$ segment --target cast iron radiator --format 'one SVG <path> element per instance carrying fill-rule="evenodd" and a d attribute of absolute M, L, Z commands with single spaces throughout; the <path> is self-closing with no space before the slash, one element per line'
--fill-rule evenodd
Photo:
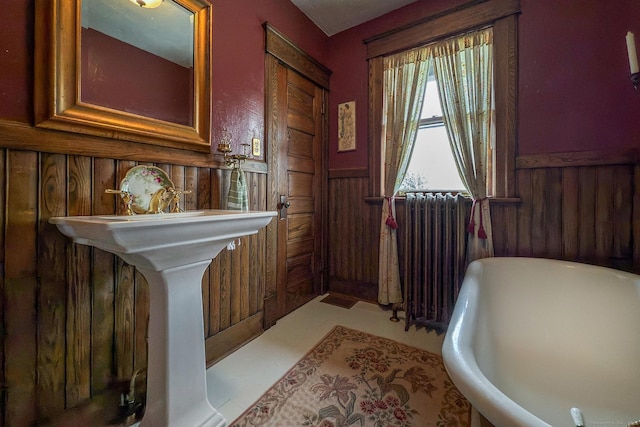
<path fill-rule="evenodd" d="M 405 330 L 413 323 L 421 324 L 440 333 L 446 330 L 466 269 L 465 259 L 467 235 L 466 231 L 472 200 L 459 194 L 411 192 L 406 197 L 404 228 L 404 263 L 403 284 L 405 317 L 406 321 Z"/>

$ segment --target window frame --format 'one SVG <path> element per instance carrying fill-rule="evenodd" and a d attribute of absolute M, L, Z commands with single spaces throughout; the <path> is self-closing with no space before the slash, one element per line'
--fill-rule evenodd
<path fill-rule="evenodd" d="M 489 26 L 493 27 L 494 43 L 494 88 L 496 123 L 493 172 L 491 179 L 493 183 L 491 197 L 506 198 L 515 196 L 515 175 L 517 104 L 517 15 L 520 11 L 520 0 L 487 0 L 479 3 L 473 0 L 460 6 L 401 28 L 365 40 L 369 67 L 369 192 L 372 197 L 382 196 L 383 181 L 382 136 L 383 57 L 398 52 L 438 41 L 479 28 Z"/>

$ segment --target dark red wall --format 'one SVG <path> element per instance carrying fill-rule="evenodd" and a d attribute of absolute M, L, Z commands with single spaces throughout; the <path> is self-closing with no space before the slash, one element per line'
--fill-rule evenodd
<path fill-rule="evenodd" d="M 233 139 L 232 143 L 237 148 L 238 144 L 251 141 L 252 136 L 264 140 L 264 33 L 263 24 L 267 21 L 321 63 L 326 63 L 327 36 L 320 30 L 288 0 L 217 0 L 213 3 L 212 72 L 212 135 L 214 148 L 222 134 L 222 129 L 227 128 Z M 0 18 L 0 119 L 33 123 L 33 90 L 34 0 L 5 0 Z"/>
<path fill-rule="evenodd" d="M 330 119 L 329 169 L 368 168 L 367 134 L 368 104 L 368 66 L 366 58 L 366 46 L 362 41 L 371 37 L 412 22 L 420 18 L 438 13 L 466 2 L 468 0 L 422 0 L 387 14 L 381 17 L 335 35 L 329 39 L 329 60 L 328 65 L 333 71 L 331 80 Z M 337 117 L 338 103 L 356 100 L 356 151 L 338 152 L 337 131 Z"/>
<path fill-rule="evenodd" d="M 215 0 L 213 11 L 214 18 L 213 41 L 213 71 L 212 85 L 213 97 L 212 128 L 214 145 L 226 127 L 237 143 L 250 143 L 252 137 L 257 137 L 264 141 L 264 56 L 265 48 L 263 23 L 268 22 L 321 63 L 326 63 L 326 46 L 327 36 L 320 30 L 288 0 Z"/>
<path fill-rule="evenodd" d="M 628 30 L 635 32 L 640 47 L 640 2 L 636 0 L 618 0 L 611 2 L 596 0 L 521 0 L 520 28 L 518 153 L 522 155 L 571 151 L 598 150 L 614 153 L 632 148 L 640 148 L 640 92 L 631 87 L 624 36 Z M 460 0 L 422 0 L 370 22 L 328 38 L 291 3 L 284 0 L 215 0 L 213 8 L 212 130 L 215 145 L 224 127 L 229 130 L 236 144 L 249 141 L 253 136 L 264 140 L 264 41 L 263 22 L 268 21 L 312 56 L 332 70 L 330 101 L 330 168 L 367 168 L 367 72 L 365 39 L 398 26 L 464 2 Z M 33 85 L 33 0 L 6 0 L 0 18 L 0 118 L 32 123 Z M 357 150 L 337 154 L 337 104 L 357 100 Z"/>
<path fill-rule="evenodd" d="M 636 0 L 596 1 L 522 0 L 520 21 L 519 101 L 519 154 L 528 154 L 596 150 L 614 153 L 631 148 L 640 148 L 640 92 L 632 89 L 625 38 L 628 30 L 635 33 L 640 47 L 640 2 Z"/>
<path fill-rule="evenodd" d="M 81 41 L 81 73 L 81 100 L 88 103 L 144 116 L 186 125 L 193 125 L 193 68 L 184 67 L 90 28 L 82 28 Z"/>
<path fill-rule="evenodd" d="M 521 0 L 521 14 L 519 18 L 519 100 L 518 155 L 576 151 L 598 150 L 613 153 L 640 147 L 640 91 L 635 91 L 630 83 L 625 40 L 626 31 L 630 30 L 636 34 L 637 45 L 640 49 L 640 2 L 636 0 L 617 0 L 612 2 L 597 0 L 578 1 L 536 0 Z M 331 82 L 332 92 L 331 102 L 330 169 L 367 168 L 367 82 L 366 47 L 362 41 L 376 34 L 464 2 L 420 0 L 399 10 L 362 25 L 335 35 L 329 41 L 329 67 L 334 71 Z M 337 103 L 357 100 L 357 150 L 352 152 L 337 153 Z"/>

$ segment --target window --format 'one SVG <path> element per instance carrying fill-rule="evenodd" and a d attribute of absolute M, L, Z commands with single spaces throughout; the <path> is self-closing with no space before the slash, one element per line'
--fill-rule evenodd
<path fill-rule="evenodd" d="M 489 25 L 493 28 L 494 40 L 494 62 L 495 142 L 491 158 L 492 164 L 492 174 L 487 177 L 490 182 L 490 194 L 494 197 L 513 197 L 515 192 L 516 115 L 517 85 L 517 36 L 518 30 L 517 15 L 520 11 L 520 3 L 507 0 L 488 0 L 480 3 L 471 2 L 462 7 L 454 8 L 430 19 L 423 19 L 400 29 L 366 39 L 369 68 L 369 97 L 370 113 L 369 130 L 370 152 L 369 160 L 370 196 L 381 196 L 384 181 L 382 163 L 382 140 L 383 70 L 383 57 L 392 53 L 439 41 L 456 33 L 463 33 L 472 29 Z"/>
<path fill-rule="evenodd" d="M 427 85 L 418 133 L 409 165 L 403 182 L 400 189 L 401 192 L 412 191 L 466 191 L 459 175 L 450 146 L 446 130 L 444 126 L 437 85 L 434 77 L 431 72 Z"/>

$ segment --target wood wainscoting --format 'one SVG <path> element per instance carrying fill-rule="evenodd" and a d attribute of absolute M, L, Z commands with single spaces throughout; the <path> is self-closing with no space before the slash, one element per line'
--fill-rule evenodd
<path fill-rule="evenodd" d="M 128 169 L 138 164 L 134 161 L 3 148 L 0 152 L 0 200 L 1 206 L 0 259 L 2 263 L 0 311 L 3 337 L 0 354 L 0 405 L 0 425 L 29 426 L 65 416 L 65 410 L 96 401 L 117 382 L 128 382 L 134 372 L 147 366 L 147 330 L 149 311 L 148 285 L 141 274 L 114 255 L 87 246 L 73 244 L 48 222 L 48 217 L 70 215 L 115 214 L 119 197 L 103 192 L 117 187 Z M 263 229 L 256 235 L 243 238 L 234 251 L 223 250 L 214 260 L 202 279 L 207 359 L 210 363 L 262 332 L 263 297 L 266 272 L 266 234 Z M 155 163 L 167 172 L 177 187 L 194 191 L 183 198 L 184 210 L 219 208 L 229 186 L 229 169 Z M 266 173 L 246 171 L 250 209 L 264 210 L 266 206 Z M 109 419 L 92 420 L 93 425 L 107 424 Z"/>
<path fill-rule="evenodd" d="M 370 204 L 366 202 L 369 192 L 369 179 L 366 173 L 358 170 L 342 174 L 330 171 L 328 195 L 328 235 L 329 246 L 328 255 L 329 291 L 350 295 L 363 300 L 377 301 L 378 265 L 378 250 L 380 227 L 381 206 L 377 204 Z"/>
<path fill-rule="evenodd" d="M 563 153 L 551 156 L 519 157 L 516 173 L 516 194 L 514 199 L 495 200 L 491 206 L 495 256 L 525 256 L 561 259 L 589 263 L 640 272 L 640 243 L 640 224 L 640 168 L 633 153 L 613 157 L 597 153 Z M 366 202 L 368 191 L 366 172 L 354 171 L 346 172 L 330 171 L 329 192 L 330 222 L 329 227 L 329 256 L 330 290 L 365 299 L 376 299 L 378 278 L 378 242 L 380 227 L 381 200 Z M 398 232 L 400 260 L 402 259 L 403 239 L 401 227 Z M 404 206 L 401 202 L 397 204 L 397 217 L 401 219 Z"/>

